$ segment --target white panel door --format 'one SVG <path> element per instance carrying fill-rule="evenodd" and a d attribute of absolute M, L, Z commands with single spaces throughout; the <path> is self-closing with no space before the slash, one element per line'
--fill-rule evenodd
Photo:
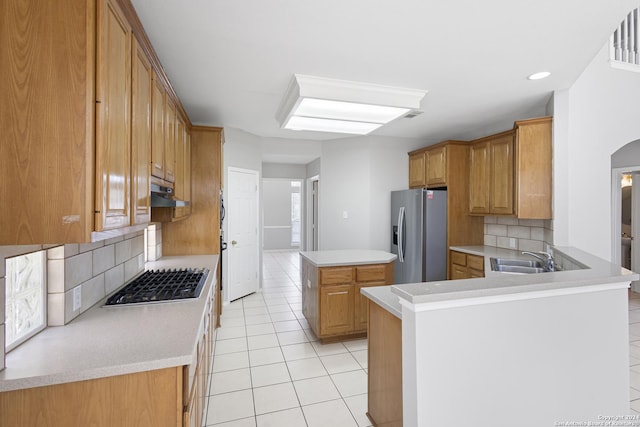
<path fill-rule="evenodd" d="M 258 171 L 229 168 L 228 177 L 228 211 L 227 209 L 229 243 L 228 250 L 228 301 L 232 301 L 258 291 L 259 286 L 258 277 L 258 262 L 259 258 L 258 235 Z"/>

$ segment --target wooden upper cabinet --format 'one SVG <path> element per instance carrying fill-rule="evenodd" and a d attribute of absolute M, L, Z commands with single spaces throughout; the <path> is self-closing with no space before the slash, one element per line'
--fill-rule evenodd
<path fill-rule="evenodd" d="M 470 213 L 477 214 L 488 214 L 490 209 L 489 207 L 490 191 L 490 157 L 489 144 L 486 142 L 471 145 L 469 152 L 469 205 Z"/>
<path fill-rule="evenodd" d="M 515 188 L 516 211 L 519 217 L 533 219 L 552 219 L 552 117 L 544 117 L 536 119 L 516 121 L 515 126 L 515 169 L 516 173 Z"/>
<path fill-rule="evenodd" d="M 16 203 L 0 212 L 0 245 L 87 243 L 141 230 L 148 220 L 148 169 L 150 164 L 164 165 L 164 95 L 171 95 L 176 109 L 184 115 L 182 108 L 165 77 L 155 52 L 144 35 L 143 29 L 129 0 L 112 0 L 45 2 L 34 0 L 8 0 L 0 2 L 0 15 L 4 19 L 0 29 L 0 39 L 20 42 L 6 44 L 0 51 L 0 63 L 16 65 L 0 67 L 0 82 L 2 98 L 0 105 L 0 183 L 0 200 L 11 200 L 20 195 Z M 153 149 L 149 158 L 149 110 L 154 120 L 151 130 L 151 141 L 159 142 L 158 127 L 162 136 L 160 156 Z M 159 77 L 149 86 L 152 69 Z M 161 109 L 148 105 L 149 100 L 160 103 Z M 160 111 L 159 124 L 154 113 Z M 132 45 L 135 37 L 141 46 Z"/>
<path fill-rule="evenodd" d="M 513 215 L 513 131 L 503 132 L 503 133 L 483 138 L 473 143 L 470 149 L 469 200 L 469 213 L 474 214 Z"/>
<path fill-rule="evenodd" d="M 155 72 L 153 76 L 152 95 L 152 134 L 151 157 L 151 174 L 157 178 L 164 179 L 165 169 L 164 162 L 165 150 L 165 99 L 166 95 L 164 86 Z"/>
<path fill-rule="evenodd" d="M 165 145 L 164 156 L 165 164 L 164 163 L 165 170 L 164 179 L 169 182 L 175 182 L 176 152 L 176 108 L 174 103 L 169 96 L 165 96 Z"/>
<path fill-rule="evenodd" d="M 88 241 L 93 230 L 94 217 L 93 182 L 94 178 L 95 48 L 95 2 L 44 2 L 32 0 L 0 0 L 0 39 L 5 41 L 0 52 L 0 89 L 2 100 L 0 104 L 0 200 L 13 202 L 0 210 L 0 245 L 18 245 Z"/>
<path fill-rule="evenodd" d="M 442 146 L 437 148 L 426 151 L 426 185 L 430 187 L 446 186 L 447 161 L 447 146 Z"/>
<path fill-rule="evenodd" d="M 515 122 L 514 129 L 477 140 L 471 145 L 470 158 L 470 197 L 469 210 L 471 214 L 509 215 L 527 219 L 552 219 L 552 117 L 543 117 Z"/>
<path fill-rule="evenodd" d="M 150 196 L 151 144 L 152 133 L 151 120 L 152 84 L 153 71 L 144 51 L 133 37 L 132 78 L 132 126 L 131 149 L 132 184 L 131 188 L 132 214 L 132 224 L 145 224 L 149 222 L 151 217 Z"/>
<path fill-rule="evenodd" d="M 114 0 L 101 0 L 98 5 L 96 96 L 96 175 L 95 201 L 96 205 L 95 230 L 99 231 L 128 226 L 130 222 L 130 175 L 131 165 L 130 161 L 131 121 L 131 28 L 119 7 Z"/>
<path fill-rule="evenodd" d="M 424 151 L 414 153 L 409 153 L 409 188 L 419 188 L 426 187 L 426 155 Z"/>
<path fill-rule="evenodd" d="M 188 145 L 188 140 L 186 130 L 186 126 L 182 118 L 178 115 L 176 123 L 175 163 L 175 176 L 174 189 L 175 197 L 180 200 L 189 200 L 190 196 L 190 151 Z M 189 214 L 188 207 L 177 207 L 174 211 L 174 218 L 183 218 Z"/>
<path fill-rule="evenodd" d="M 496 138 L 489 143 L 490 151 L 491 176 L 490 183 L 491 187 L 490 194 L 490 214 L 510 215 L 514 213 L 513 208 L 514 157 L 513 152 L 514 148 L 513 133 L 509 132 Z"/>

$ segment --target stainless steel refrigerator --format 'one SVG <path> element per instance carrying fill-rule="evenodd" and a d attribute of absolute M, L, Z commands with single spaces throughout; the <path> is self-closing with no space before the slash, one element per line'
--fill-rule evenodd
<path fill-rule="evenodd" d="M 397 255 L 394 267 L 395 284 L 446 280 L 447 267 L 446 263 L 447 253 L 447 195 L 445 190 L 411 189 L 413 190 L 391 191 L 391 252 Z"/>

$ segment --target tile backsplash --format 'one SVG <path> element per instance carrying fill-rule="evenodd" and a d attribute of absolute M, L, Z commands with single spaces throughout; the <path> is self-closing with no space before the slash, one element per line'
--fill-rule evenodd
<path fill-rule="evenodd" d="M 553 245 L 553 237 L 552 220 L 543 220 L 519 219 L 510 217 L 484 216 L 484 245 L 502 248 L 524 251 L 540 251 L 547 250 L 548 246 Z"/>
<path fill-rule="evenodd" d="M 151 223 L 146 231 L 137 232 L 103 241 L 85 244 L 43 245 L 0 246 L 0 371 L 5 368 L 5 259 L 15 256 L 37 251 L 46 250 L 47 256 L 47 326 L 58 326 L 65 325 L 113 292 L 144 270 L 146 245 L 149 260 L 153 261 L 162 257 L 162 231 L 160 223 Z M 74 308 L 74 293 L 79 297 Z"/>
<path fill-rule="evenodd" d="M 67 244 L 47 250 L 48 292 L 48 326 L 65 325 L 138 274 L 144 269 L 144 230 L 135 233 L 89 244 Z M 74 296 L 80 294 L 74 305 Z"/>

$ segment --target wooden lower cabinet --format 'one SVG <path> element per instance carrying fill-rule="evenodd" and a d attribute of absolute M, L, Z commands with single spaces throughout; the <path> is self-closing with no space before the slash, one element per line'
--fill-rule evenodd
<path fill-rule="evenodd" d="M 321 341 L 325 342 L 365 336 L 367 331 L 367 318 L 368 308 L 367 299 L 361 295 L 360 288 L 387 285 L 393 284 L 393 263 L 344 266 L 334 267 L 317 267 L 301 256 L 302 291 L 302 311 L 311 328 Z"/>
<path fill-rule="evenodd" d="M 136 426 L 173 427 L 182 425 L 182 366 L 164 369 L 76 382 L 0 393 L 0 426 Z"/>
<path fill-rule="evenodd" d="M 368 343 L 368 410 L 367 415 L 375 426 L 396 427 L 402 427 L 403 423 L 402 378 L 402 321 L 388 311 L 377 304 L 369 300 Z"/>
<path fill-rule="evenodd" d="M 452 280 L 472 278 L 484 278 L 484 257 L 465 253 L 456 251 L 450 251 L 449 258 L 450 262 L 449 271 L 449 279 Z"/>
<path fill-rule="evenodd" d="M 355 290 L 353 284 L 346 284 L 344 285 L 321 286 L 320 291 L 320 305 L 323 309 L 319 312 L 321 317 L 320 324 L 320 335 L 324 336 L 329 335 L 338 335 L 351 333 L 354 329 L 354 300 Z"/>

